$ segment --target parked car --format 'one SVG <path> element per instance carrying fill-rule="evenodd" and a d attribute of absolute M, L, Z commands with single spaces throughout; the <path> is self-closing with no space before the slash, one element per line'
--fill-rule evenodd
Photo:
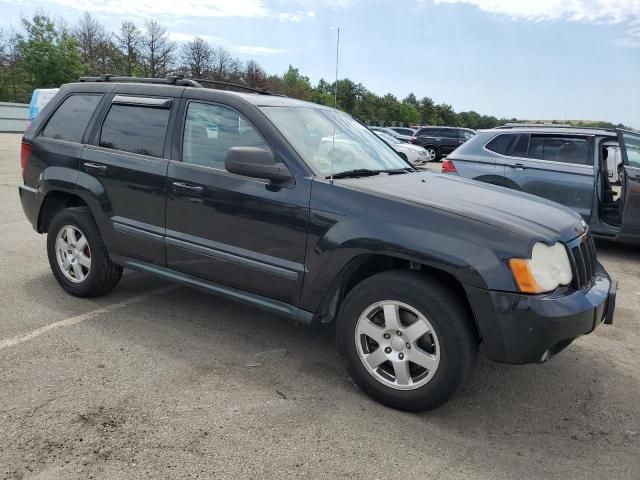
<path fill-rule="evenodd" d="M 579 215 L 565 207 L 524 193 L 446 175 L 417 171 L 373 133 L 346 114 L 330 108 L 259 91 L 245 94 L 202 87 L 195 81 L 176 77 L 141 79 L 102 76 L 63 86 L 24 134 L 21 150 L 23 184 L 18 188 L 23 210 L 37 232 L 48 234 L 46 246 L 52 274 L 65 291 L 83 298 L 109 293 L 127 267 L 261 308 L 308 325 L 335 322 L 336 340 L 347 370 L 364 392 L 388 406 L 413 411 L 435 408 L 458 391 L 472 370 L 480 344 L 488 358 L 507 363 L 544 362 L 577 338 L 614 319 L 616 284 L 598 262 L 590 231 Z M 322 139 L 336 135 L 346 149 L 351 155 L 324 149 Z"/>
<path fill-rule="evenodd" d="M 411 138 L 415 134 L 417 130 L 407 127 L 387 127 L 391 130 L 395 132 L 400 135 Z"/>
<path fill-rule="evenodd" d="M 419 129 L 411 139 L 411 143 L 421 146 L 426 150 L 428 155 L 431 160 L 437 160 L 453 151 L 476 134 L 474 130 L 464 128 L 452 127 L 443 127 L 432 126 Z"/>
<path fill-rule="evenodd" d="M 27 126 L 36 119 L 39 113 L 46 105 L 58 92 L 59 88 L 51 88 L 49 89 L 36 89 L 32 92 L 32 96 L 29 105 Z"/>
<path fill-rule="evenodd" d="M 443 171 L 533 194 L 568 206 L 580 214 L 589 224 L 595 235 L 626 242 L 640 242 L 640 133 L 622 130 L 544 126 L 501 128 L 480 133 L 450 155 L 443 165 Z"/>
<path fill-rule="evenodd" d="M 390 135 L 401 142 L 411 143 L 411 135 L 403 135 L 397 132 L 390 127 L 369 127 L 369 130 L 376 132 L 381 132 Z"/>
<path fill-rule="evenodd" d="M 429 161 L 426 150 L 419 146 L 404 142 L 393 136 L 385 132 L 376 131 L 375 133 L 383 140 L 387 143 L 402 156 L 412 164 L 415 165 L 421 165 L 426 163 Z"/>

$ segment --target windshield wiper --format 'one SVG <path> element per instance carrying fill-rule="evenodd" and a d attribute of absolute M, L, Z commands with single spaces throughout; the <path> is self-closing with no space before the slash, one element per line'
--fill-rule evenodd
<path fill-rule="evenodd" d="M 411 167 L 405 167 L 407 168 L 374 170 L 368 169 L 357 169 L 349 170 L 333 174 L 333 179 L 348 178 L 353 178 L 369 176 L 373 176 L 377 175 L 381 173 L 386 173 L 390 175 L 397 174 L 401 174 L 415 171 L 415 169 Z M 332 178 L 331 176 L 327 176 L 324 178 L 328 179 Z"/>
<path fill-rule="evenodd" d="M 377 175 L 385 170 L 358 169 L 351 169 L 353 170 L 348 170 L 333 174 L 334 179 L 347 178 L 352 178 Z M 332 178 L 332 176 L 330 175 L 324 178 L 328 179 Z"/>

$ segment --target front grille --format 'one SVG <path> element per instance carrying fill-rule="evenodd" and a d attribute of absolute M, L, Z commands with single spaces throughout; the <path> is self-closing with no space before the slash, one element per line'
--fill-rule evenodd
<path fill-rule="evenodd" d="M 576 289 L 581 290 L 585 289 L 593 285 L 595 277 L 597 261 L 596 250 L 595 244 L 589 231 L 585 234 L 569 244 L 569 248 L 571 253 L 570 258 L 572 268 L 573 278 L 572 284 Z"/>

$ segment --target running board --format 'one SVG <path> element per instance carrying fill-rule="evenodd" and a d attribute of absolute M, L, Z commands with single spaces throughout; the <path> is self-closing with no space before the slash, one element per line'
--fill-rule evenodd
<path fill-rule="evenodd" d="M 133 270 L 149 273 L 166 279 L 170 281 L 220 296 L 237 302 L 256 307 L 290 319 L 305 325 L 311 325 L 313 318 L 313 314 L 286 303 L 211 282 L 179 272 L 155 265 L 135 260 L 124 260 L 124 266 Z"/>

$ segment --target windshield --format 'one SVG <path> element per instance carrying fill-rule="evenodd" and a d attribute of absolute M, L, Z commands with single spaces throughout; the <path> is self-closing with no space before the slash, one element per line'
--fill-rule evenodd
<path fill-rule="evenodd" d="M 373 133 L 350 116 L 338 111 L 315 108 L 283 107 L 261 107 L 261 109 L 280 131 L 303 159 L 323 175 L 337 174 L 353 170 L 395 170 L 411 167 L 387 145 Z"/>

